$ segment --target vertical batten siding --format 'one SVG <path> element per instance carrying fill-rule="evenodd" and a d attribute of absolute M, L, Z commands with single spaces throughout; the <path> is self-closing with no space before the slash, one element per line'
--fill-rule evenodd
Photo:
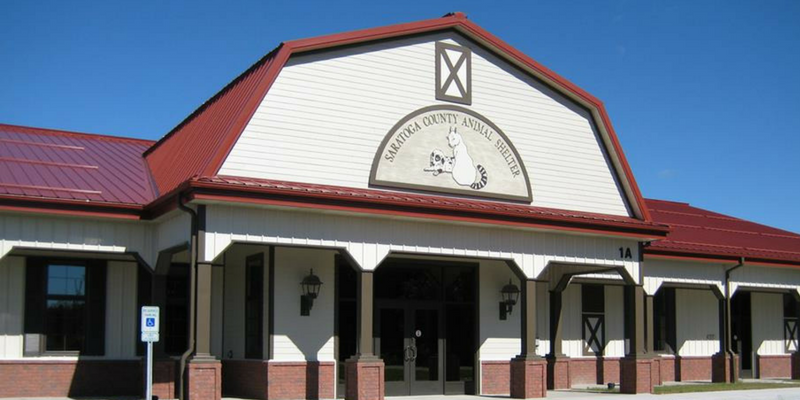
<path fill-rule="evenodd" d="M 607 357 L 622 357 L 625 355 L 624 310 L 624 286 L 605 285 L 605 308 L 606 330 L 606 346 L 604 354 Z"/>
<path fill-rule="evenodd" d="M 751 293 L 751 300 L 752 329 L 753 349 L 760 355 L 776 355 L 785 354 L 783 326 L 783 294 L 763 293 Z"/>
<path fill-rule="evenodd" d="M 676 289 L 675 299 L 676 315 L 676 337 L 679 356 L 711 356 L 719 351 L 719 321 L 718 300 L 711 290 L 696 290 Z"/>
<path fill-rule="evenodd" d="M 436 41 L 456 42 L 472 49 L 473 102 L 469 108 L 486 116 L 504 131 L 519 152 L 530 176 L 535 206 L 629 216 L 625 201 L 601 146 L 589 112 L 568 102 L 565 98 L 457 34 L 447 33 L 295 57 L 284 67 L 220 169 L 218 174 L 366 188 L 373 158 L 382 140 L 392 126 L 410 112 L 433 104 L 449 104 L 435 100 L 434 46 Z"/>
<path fill-rule="evenodd" d="M 521 353 L 520 328 L 520 318 L 521 308 L 518 303 L 505 321 L 499 320 L 499 304 L 501 300 L 500 290 L 511 279 L 515 284 L 520 285 L 519 280 L 505 263 L 496 261 L 481 261 L 479 269 L 479 307 L 480 311 L 479 318 L 480 323 L 479 330 L 479 356 L 481 361 L 507 361 Z M 541 311 L 543 307 L 537 304 L 537 311 Z M 543 332 L 540 327 L 538 332 Z"/>
<path fill-rule="evenodd" d="M 633 278 L 638 280 L 638 262 L 619 259 L 619 247 L 631 247 L 634 260 L 638 259 L 638 243 L 630 239 L 603 238 L 590 236 L 503 229 L 482 226 L 367 216 L 354 217 L 340 214 L 241 206 L 208 205 L 205 260 L 214 261 L 234 242 L 245 243 L 279 244 L 346 249 L 362 268 L 372 271 L 391 251 L 424 255 L 449 255 L 466 257 L 514 260 L 530 278 L 536 278 L 551 263 L 574 263 L 604 267 L 615 266 L 624 267 Z"/>
<path fill-rule="evenodd" d="M 648 295 L 655 295 L 663 283 L 676 283 L 696 285 L 712 285 L 718 287 L 722 293 L 725 272 L 725 267 L 729 268 L 733 266 L 715 263 L 710 263 L 675 261 L 646 258 L 644 269 L 644 289 Z"/>
<path fill-rule="evenodd" d="M 278 247 L 275 251 L 275 303 L 280 306 L 275 307 L 274 346 L 273 361 L 335 361 L 334 354 L 334 252 L 326 250 L 314 250 L 298 248 Z M 315 273 L 323 283 L 318 296 L 314 303 L 309 316 L 300 316 L 300 300 L 301 292 L 300 283 L 309 273 L 309 268 L 313 268 Z"/>
<path fill-rule="evenodd" d="M 107 269 L 106 326 L 106 348 L 105 357 L 110 358 L 132 358 L 136 356 L 137 326 L 137 280 L 138 266 L 136 262 L 109 261 Z"/>
<path fill-rule="evenodd" d="M 223 351 L 224 346 L 223 341 L 223 324 L 225 323 L 224 314 L 224 284 L 226 267 L 214 267 L 212 270 L 211 295 L 211 321 L 212 321 L 210 338 L 211 342 L 211 354 L 220 359 L 224 359 L 225 355 Z"/>
<path fill-rule="evenodd" d="M 767 267 L 754 265 L 746 263 L 744 267 L 738 269 L 732 273 L 731 281 L 732 291 L 734 292 L 741 286 L 752 288 L 783 289 L 800 290 L 800 276 L 795 269 Z"/>
<path fill-rule="evenodd" d="M 48 250 L 63 250 L 119 253 L 134 252 L 140 255 L 149 266 L 154 267 L 158 251 L 180 244 L 187 243 L 190 231 L 188 216 L 173 214 L 164 219 L 153 222 L 110 220 L 53 216 L 27 215 L 0 213 L 0 259 L 16 248 L 30 248 Z"/>
<path fill-rule="evenodd" d="M 584 343 L 582 337 L 582 319 L 581 286 L 578 284 L 569 284 L 562 294 L 562 322 L 563 326 L 562 335 L 562 350 L 567 357 L 576 358 L 584 357 L 583 350 Z"/>
<path fill-rule="evenodd" d="M 21 358 L 23 354 L 23 326 L 24 304 L 25 270 L 25 257 L 6 257 L 0 260 L 0 359 L 12 359 Z"/>
<path fill-rule="evenodd" d="M 223 338 L 222 351 L 225 359 L 243 359 L 245 355 L 245 281 L 246 275 L 245 260 L 247 256 L 258 251 L 258 247 L 252 246 L 232 246 L 225 256 L 224 277 L 224 312 Z"/>

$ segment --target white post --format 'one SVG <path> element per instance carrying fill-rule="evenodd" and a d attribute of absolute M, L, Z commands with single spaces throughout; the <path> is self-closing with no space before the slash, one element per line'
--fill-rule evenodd
<path fill-rule="evenodd" d="M 152 387 L 153 379 L 152 375 L 153 359 L 153 342 L 148 340 L 147 345 L 147 351 L 146 374 L 146 393 L 145 400 L 152 400 Z"/>

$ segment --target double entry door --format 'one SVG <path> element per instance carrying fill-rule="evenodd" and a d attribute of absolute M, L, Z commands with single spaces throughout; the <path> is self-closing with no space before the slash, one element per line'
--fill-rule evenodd
<path fill-rule="evenodd" d="M 444 344 L 442 311 L 440 303 L 435 303 L 408 301 L 385 301 L 376 304 L 376 322 L 375 343 L 377 352 L 385 363 L 385 395 L 390 396 L 440 394 L 444 392 L 443 372 L 444 368 Z"/>

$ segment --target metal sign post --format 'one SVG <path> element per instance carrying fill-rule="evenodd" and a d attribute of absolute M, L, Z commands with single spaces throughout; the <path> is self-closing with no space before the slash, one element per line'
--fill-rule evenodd
<path fill-rule="evenodd" d="M 141 308 L 141 341 L 147 343 L 146 377 L 145 400 L 152 400 L 152 379 L 153 351 L 153 343 L 159 341 L 159 307 L 145 306 Z"/>

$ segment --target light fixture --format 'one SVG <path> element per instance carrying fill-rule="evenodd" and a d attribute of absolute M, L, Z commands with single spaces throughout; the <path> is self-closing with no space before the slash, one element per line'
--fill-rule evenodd
<path fill-rule="evenodd" d="M 302 295 L 301 296 L 301 316 L 306 316 L 310 315 L 310 311 L 313 306 L 313 302 L 317 297 L 322 283 L 318 276 L 313 274 L 313 269 L 311 269 L 309 275 L 303 278 L 301 282 Z"/>
<path fill-rule="evenodd" d="M 507 315 L 511 313 L 514 305 L 516 304 L 520 291 L 520 289 L 509 280 L 509 283 L 501 289 L 502 300 L 499 305 L 500 305 L 500 320 L 507 320 Z"/>

